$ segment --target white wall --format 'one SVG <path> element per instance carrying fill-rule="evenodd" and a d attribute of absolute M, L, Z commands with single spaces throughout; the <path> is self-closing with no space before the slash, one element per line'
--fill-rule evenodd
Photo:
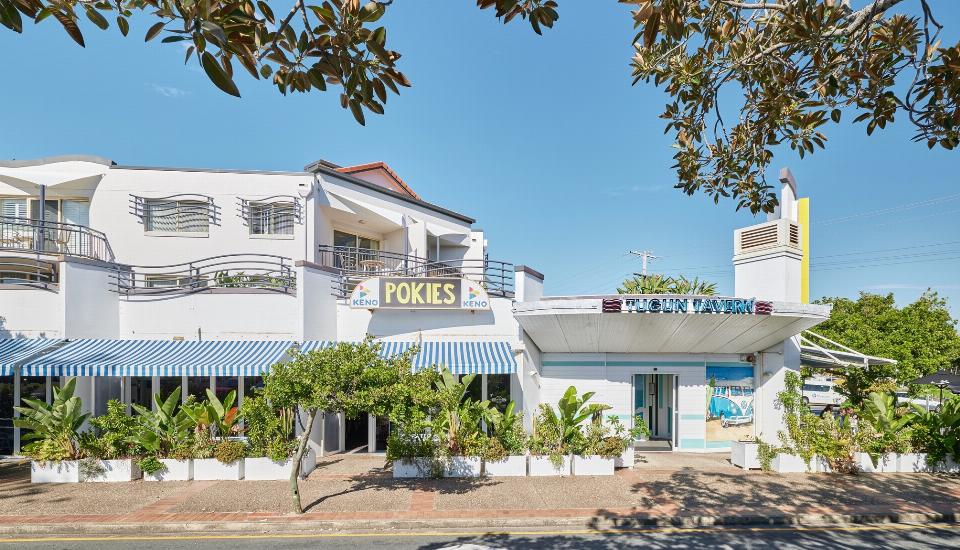
<path fill-rule="evenodd" d="M 311 182 L 314 178 L 308 174 L 228 173 L 200 171 L 154 170 L 113 168 L 106 174 L 94 193 L 90 210 L 90 227 L 105 232 L 119 262 L 133 265 L 169 265 L 225 254 L 271 254 L 300 259 L 304 250 L 304 230 L 301 224 L 295 225 L 293 238 L 285 237 L 270 238 L 252 237 L 240 214 L 238 197 L 249 200 L 277 195 L 295 196 L 304 205 L 297 192 L 298 184 Z M 210 225 L 208 236 L 147 235 L 139 218 L 131 212 L 131 194 L 149 198 L 163 197 L 182 193 L 212 196 L 218 209 L 218 225 Z"/>
<path fill-rule="evenodd" d="M 295 339 L 299 341 L 306 340 L 335 340 L 337 336 L 337 301 L 332 291 L 336 277 L 330 273 L 314 267 L 305 265 L 299 265 L 295 268 L 297 279 L 297 306 Z"/>
<path fill-rule="evenodd" d="M 63 300 L 64 327 L 63 338 L 116 338 L 119 334 L 119 307 L 118 294 L 110 290 L 115 287 L 115 277 L 116 271 L 107 264 L 92 264 L 79 261 L 68 260 L 60 263 L 60 295 Z"/>
<path fill-rule="evenodd" d="M 800 264 L 802 253 L 798 250 L 784 247 L 770 252 L 743 255 L 735 258 L 735 297 L 755 297 L 762 300 L 781 301 L 795 303 L 800 303 L 801 283 L 801 273 Z"/>
<path fill-rule="evenodd" d="M 292 295 L 272 292 L 251 292 L 246 289 L 229 289 L 241 292 L 204 292 L 187 295 L 176 295 L 167 299 L 159 299 L 155 297 L 134 297 L 120 302 L 120 337 L 132 339 L 169 339 L 175 337 L 182 337 L 187 340 L 197 340 L 199 328 L 202 340 L 227 340 L 250 339 L 265 340 L 294 339 L 296 332 L 297 308 L 297 297 Z"/>
<path fill-rule="evenodd" d="M 59 338 L 63 336 L 63 299 L 57 290 L 46 290 L 27 287 L 0 289 L 0 338 Z"/>
<path fill-rule="evenodd" d="M 627 425 L 631 425 L 633 414 L 633 374 L 668 374 L 680 377 L 677 399 L 677 423 L 675 428 L 679 451 L 707 451 L 705 415 L 706 397 L 706 363 L 731 363 L 739 361 L 739 356 L 722 354 L 639 354 L 593 353 L 588 354 L 544 353 L 541 357 L 540 369 L 539 402 L 554 406 L 570 385 L 575 386 L 580 394 L 589 391 L 597 392 L 592 401 L 610 405 L 612 409 L 604 414 L 620 416 Z"/>
<path fill-rule="evenodd" d="M 448 337 L 479 340 L 495 340 L 500 339 L 515 343 L 517 338 L 517 325 L 512 313 L 512 303 L 511 299 L 491 297 L 491 311 L 381 309 L 377 310 L 353 309 L 344 303 L 337 303 L 337 339 L 345 341 L 361 340 L 369 333 L 376 337 L 397 340 L 416 340 L 421 334 L 426 340 Z"/>

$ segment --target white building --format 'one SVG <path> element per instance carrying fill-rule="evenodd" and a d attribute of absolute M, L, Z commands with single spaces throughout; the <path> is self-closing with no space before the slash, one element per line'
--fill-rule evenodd
<path fill-rule="evenodd" d="M 444 364 L 456 372 L 482 374 L 476 393 L 504 406 L 510 398 L 522 404 L 529 422 L 540 402 L 555 403 L 568 385 L 594 392 L 630 423 L 637 414 L 675 450 L 726 449 L 731 439 L 756 434 L 772 440 L 780 423 L 773 401 L 787 370 L 800 368 L 799 333 L 827 318 L 830 307 L 804 304 L 806 234 L 792 179 L 785 177 L 782 215 L 735 232 L 736 300 L 685 296 L 543 296 L 543 275 L 532 269 L 489 259 L 484 235 L 467 216 L 424 201 L 383 162 L 345 168 L 320 160 L 298 172 L 265 172 L 122 166 L 101 158 L 80 156 L 0 163 L 0 455 L 17 452 L 20 433 L 12 428 L 13 404 L 28 395 L 49 400 L 52 385 L 78 375 L 81 398 L 96 413 L 103 413 L 109 398 L 148 405 L 152 395 L 183 385 L 184 396 L 237 389 L 241 396 L 293 345 L 308 349 L 372 335 L 383 341 L 386 352 L 420 344 L 417 366 Z M 360 448 L 382 449 L 388 427 L 383 420 L 330 418 L 318 426 L 314 441 L 326 451 Z"/>

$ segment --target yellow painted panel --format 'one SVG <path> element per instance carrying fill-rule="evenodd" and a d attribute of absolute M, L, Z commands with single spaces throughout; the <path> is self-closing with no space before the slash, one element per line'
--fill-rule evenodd
<path fill-rule="evenodd" d="M 801 268 L 801 303 L 809 303 L 810 279 L 810 223 L 809 198 L 800 198 L 797 203 L 798 213 L 798 223 L 800 226 L 800 234 L 802 251 Z"/>

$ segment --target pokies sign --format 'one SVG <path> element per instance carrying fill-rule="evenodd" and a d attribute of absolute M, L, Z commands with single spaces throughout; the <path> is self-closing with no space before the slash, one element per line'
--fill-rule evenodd
<path fill-rule="evenodd" d="M 359 283 L 352 291 L 349 302 L 351 308 L 362 309 L 441 309 L 486 310 L 490 309 L 490 301 L 487 292 L 477 283 L 468 279 L 448 278 L 375 277 Z"/>

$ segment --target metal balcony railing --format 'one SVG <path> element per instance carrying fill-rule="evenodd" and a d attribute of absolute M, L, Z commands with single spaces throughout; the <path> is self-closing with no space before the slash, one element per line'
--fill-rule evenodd
<path fill-rule="evenodd" d="M 296 289 L 296 277 L 291 259 L 280 256 L 261 254 L 232 254 L 210 257 L 190 262 L 160 266 L 129 266 L 129 270 L 119 271 L 114 275 L 115 291 L 128 295 L 164 295 L 197 292 L 216 288 L 263 289 L 292 294 Z"/>
<path fill-rule="evenodd" d="M 47 289 L 58 284 L 59 280 L 57 263 L 34 258 L 18 256 L 0 257 L 0 285 L 19 285 Z"/>
<path fill-rule="evenodd" d="M 486 259 L 466 259 L 435 261 L 412 255 L 362 248 L 319 245 L 319 263 L 325 266 L 334 268 L 340 272 L 340 279 L 334 290 L 334 294 L 342 298 L 347 297 L 356 285 L 364 279 L 374 277 L 445 277 L 466 278 L 482 285 L 490 296 L 512 297 L 514 292 L 514 264 Z"/>
<path fill-rule="evenodd" d="M 115 259 L 105 234 L 89 227 L 75 224 L 32 219 L 0 216 L 0 250 L 69 255 L 111 262 Z"/>

